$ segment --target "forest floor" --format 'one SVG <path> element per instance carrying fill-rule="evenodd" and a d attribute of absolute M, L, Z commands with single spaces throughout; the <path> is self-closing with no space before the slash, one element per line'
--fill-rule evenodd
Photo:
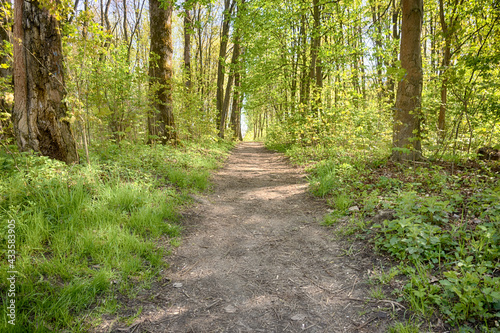
<path fill-rule="evenodd" d="M 347 242 L 334 236 L 331 231 L 318 223 L 328 211 L 326 203 L 310 194 L 303 170 L 290 164 L 283 155 L 269 151 L 261 143 L 241 143 L 234 149 L 225 166 L 213 177 L 214 189 L 209 195 L 196 197 L 196 205 L 183 214 L 183 242 L 167 259 L 171 267 L 163 272 L 163 279 L 152 284 L 150 289 L 140 291 L 135 298 L 119 297 L 122 306 L 117 315 L 105 315 L 97 330 L 102 332 L 384 332 L 404 311 L 397 302 L 373 297 L 374 287 L 370 277 L 374 268 L 388 263 L 372 252 L 372 247 L 362 242 Z M 125 322 L 120 317 L 133 319 Z M 384 290 L 386 296 L 392 290 Z"/>

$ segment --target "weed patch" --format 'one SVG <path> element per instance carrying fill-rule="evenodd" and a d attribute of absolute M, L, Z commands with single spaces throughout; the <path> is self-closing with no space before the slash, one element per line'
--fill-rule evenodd
<path fill-rule="evenodd" d="M 337 225 L 336 230 L 343 236 L 353 235 L 369 239 L 375 248 L 399 261 L 401 265 L 380 278 L 381 283 L 387 283 L 399 274 L 406 275 L 405 281 L 397 294 L 411 306 L 412 310 L 424 318 L 439 315 L 453 327 L 467 327 L 484 331 L 498 330 L 500 326 L 500 179 L 498 172 L 484 164 L 458 161 L 420 164 L 394 164 L 381 154 L 366 150 L 351 154 L 338 148 L 292 147 L 285 151 L 293 161 L 308 165 L 311 190 L 315 195 L 326 197 L 333 210 L 323 218 L 323 225 Z M 391 210 L 393 217 L 376 223 L 371 222 L 369 217 L 381 210 Z M 390 331 L 418 332 L 418 326 L 401 323 Z M 362 219 L 348 210 L 355 205 L 367 219 Z M 375 288 L 371 291 L 375 296 L 379 290 Z"/>

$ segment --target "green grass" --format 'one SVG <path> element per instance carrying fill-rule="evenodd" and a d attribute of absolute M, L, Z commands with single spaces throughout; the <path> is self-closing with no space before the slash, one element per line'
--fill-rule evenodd
<path fill-rule="evenodd" d="M 408 322 L 404 323 L 397 323 L 393 326 L 390 327 L 388 331 L 390 333 L 420 333 L 419 326 L 414 323 Z"/>
<path fill-rule="evenodd" d="M 6 314 L 9 268 L 7 247 L 9 236 L 8 221 L 15 220 L 15 269 L 18 273 L 16 283 L 16 328 L 20 331 L 38 332 L 70 330 L 71 332 L 88 331 L 91 320 L 85 319 L 88 314 L 115 313 L 120 306 L 111 296 L 117 292 L 132 293 L 135 288 L 148 285 L 167 264 L 165 257 L 170 250 L 159 243 L 161 238 L 169 239 L 172 246 L 178 245 L 181 228 L 178 222 L 178 210 L 189 201 L 188 192 L 206 190 L 209 185 L 210 170 L 219 166 L 231 145 L 218 143 L 207 147 L 191 144 L 179 148 L 137 145 L 124 142 L 120 145 L 102 144 L 94 146 L 90 165 L 68 166 L 60 162 L 27 154 L 14 153 L 15 158 L 0 150 L 0 236 L 2 246 L 0 250 L 0 284 L 2 307 L 0 330 L 9 331 Z"/>
<path fill-rule="evenodd" d="M 388 149 L 383 148 L 376 150 L 333 146 L 281 146 L 292 161 L 308 166 L 311 193 L 326 198 L 333 211 L 326 215 L 321 223 L 327 226 L 336 224 L 336 232 L 343 236 L 361 237 L 370 241 L 373 247 L 383 254 L 388 254 L 401 263 L 396 269 L 379 278 L 381 283 L 386 283 L 398 275 L 403 275 L 403 287 L 395 293 L 400 297 L 397 301 L 405 301 L 423 320 L 437 314 L 455 328 L 468 327 L 482 331 L 499 330 L 500 314 L 500 174 L 494 170 L 495 164 L 478 163 L 471 167 L 460 159 L 449 162 L 418 164 L 395 164 L 387 160 Z M 377 224 L 363 222 L 362 217 L 374 216 L 378 210 L 394 210 L 394 221 L 385 220 Z M 390 332 L 409 332 L 418 331 L 418 327 L 402 324 Z M 360 208 L 361 218 L 347 210 L 355 205 Z"/>

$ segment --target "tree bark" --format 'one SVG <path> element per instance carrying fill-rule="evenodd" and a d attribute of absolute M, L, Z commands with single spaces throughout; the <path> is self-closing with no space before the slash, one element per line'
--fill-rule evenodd
<path fill-rule="evenodd" d="M 402 0 L 402 31 L 400 49 L 400 55 L 401 65 L 406 71 L 404 78 L 399 82 L 396 101 L 396 108 L 394 116 L 393 139 L 393 149 L 392 159 L 397 161 L 408 160 L 418 160 L 422 158 L 421 147 L 421 101 L 423 76 L 421 58 L 421 44 L 420 39 L 423 16 L 423 0 Z"/>
<path fill-rule="evenodd" d="M 317 112 L 321 110 L 322 98 L 321 99 L 322 91 L 322 71 L 321 62 L 319 58 L 319 53 L 321 45 L 321 33 L 320 29 L 321 21 L 321 8 L 318 0 L 313 0 L 312 4 L 313 8 L 313 21 L 314 19 L 313 27 L 311 43 L 311 54 L 310 77 L 310 82 L 314 82 L 313 91 L 313 96 L 312 111 Z"/>
<path fill-rule="evenodd" d="M 224 86 L 223 88 L 225 77 L 224 69 L 225 65 L 225 59 L 227 51 L 227 47 L 229 35 L 230 25 L 230 20 L 232 9 L 235 3 L 230 0 L 224 0 L 225 5 L 222 26 L 222 31 L 221 35 L 219 55 L 217 77 L 217 91 L 216 95 L 217 109 L 217 114 L 216 118 L 218 130 L 218 135 L 220 138 L 224 138 L 225 121 L 226 121 L 223 108 L 224 98 Z"/>
<path fill-rule="evenodd" d="M 300 37 L 301 36 L 299 44 L 299 50 L 301 50 L 301 67 L 300 90 L 300 97 L 299 102 L 300 106 L 299 109 L 303 110 L 308 103 L 310 88 L 310 82 L 309 78 L 310 78 L 307 68 L 307 49 L 306 44 L 307 46 L 306 39 L 307 39 L 306 34 L 306 18 L 305 14 L 301 14 L 301 23 L 299 33 Z"/>
<path fill-rule="evenodd" d="M 21 151 L 33 150 L 49 157 L 63 161 L 69 164 L 78 163 L 79 159 L 74 139 L 67 118 L 67 107 L 63 101 L 65 94 L 63 68 L 63 61 L 60 25 L 56 18 L 45 9 L 36 1 L 26 2 L 22 0 L 15 0 L 14 45 L 14 98 L 13 123 L 18 146 Z"/>
<path fill-rule="evenodd" d="M 189 9 L 185 9 L 184 24 L 184 58 L 185 82 L 185 86 L 189 91 L 191 88 L 191 37 L 192 31 L 191 23 L 192 21 Z"/>
<path fill-rule="evenodd" d="M 167 7 L 163 7 L 159 0 L 149 0 L 150 12 L 150 61 L 149 65 L 150 87 L 154 95 L 153 109 L 148 115 L 148 131 L 150 136 L 147 142 L 151 143 L 157 139 L 164 144 L 171 141 L 176 142 L 177 138 L 173 110 L 172 85 L 172 66 L 173 54 L 172 31 L 171 25 L 172 21 L 172 3 L 169 3 Z"/>
<path fill-rule="evenodd" d="M 241 127 L 241 108 L 243 100 L 243 93 L 240 91 L 241 83 L 240 79 L 241 75 L 237 69 L 234 75 L 234 86 L 233 101 L 231 113 L 231 126 L 233 133 L 235 139 L 243 140 L 242 136 Z"/>
<path fill-rule="evenodd" d="M 225 118 L 229 112 L 230 100 L 230 94 L 231 96 L 233 81 L 235 86 L 235 91 L 233 92 L 233 105 L 230 120 L 231 127 L 234 131 L 236 128 L 236 120 L 234 113 L 235 109 L 234 102 L 238 103 L 238 94 L 236 91 L 239 87 L 240 83 L 239 67 L 240 45 L 239 41 L 239 37 L 236 33 L 236 36 L 234 42 L 233 52 L 231 62 L 231 71 L 229 76 L 227 85 L 225 98 L 223 106 L 223 114 Z M 236 131 L 233 134 L 234 137 L 238 137 Z"/>
<path fill-rule="evenodd" d="M 127 0 L 123 0 L 123 11 L 124 15 L 123 20 L 123 27 L 124 39 L 127 46 L 129 42 L 128 35 L 128 29 L 127 10 Z M 130 55 L 128 52 L 127 59 L 128 60 L 130 60 Z"/>
<path fill-rule="evenodd" d="M 398 25 L 400 9 L 396 2 L 396 0 L 392 0 L 391 7 L 392 5 L 392 40 L 400 40 L 400 31 L 398 31 Z M 388 81 L 388 101 L 390 105 L 393 105 L 395 98 L 395 92 L 394 94 L 395 86 L 395 82 L 393 77 L 389 76 Z M 391 62 L 391 67 L 395 67 L 397 59 L 397 53 L 394 49 L 393 58 Z"/>

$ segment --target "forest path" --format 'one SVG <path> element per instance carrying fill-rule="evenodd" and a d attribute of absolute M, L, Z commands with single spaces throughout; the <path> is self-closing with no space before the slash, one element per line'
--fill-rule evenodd
<path fill-rule="evenodd" d="M 182 243 L 168 259 L 172 266 L 163 274 L 167 279 L 141 294 L 127 305 L 135 311 L 143 305 L 143 311 L 132 326 L 128 327 L 128 332 L 384 332 L 390 320 L 389 304 L 377 301 L 363 302 L 369 295 L 371 286 L 367 284 L 369 271 L 376 265 L 368 247 L 358 246 L 355 255 L 345 256 L 346 252 L 327 229 L 319 225 L 319 221 L 327 211 L 324 201 L 313 197 L 307 190 L 308 185 L 301 170 L 292 166 L 283 155 L 269 151 L 261 143 L 239 143 L 233 151 L 226 164 L 214 177 L 215 189 L 184 215 L 185 235 Z M 115 324 L 107 331 L 125 332 Z"/>

